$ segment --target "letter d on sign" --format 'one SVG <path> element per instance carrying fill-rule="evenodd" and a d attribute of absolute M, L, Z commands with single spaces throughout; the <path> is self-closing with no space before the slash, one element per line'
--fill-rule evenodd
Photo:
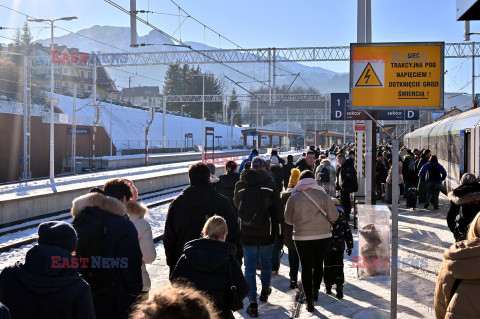
<path fill-rule="evenodd" d="M 407 111 L 407 119 L 410 119 L 414 117 L 414 111 Z"/>
<path fill-rule="evenodd" d="M 335 118 L 337 119 L 341 119 L 342 117 L 342 112 L 340 111 L 335 111 Z"/>

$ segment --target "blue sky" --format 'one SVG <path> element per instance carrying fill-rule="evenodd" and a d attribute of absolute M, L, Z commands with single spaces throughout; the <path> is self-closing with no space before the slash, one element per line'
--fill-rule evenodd
<path fill-rule="evenodd" d="M 356 0 L 320 0 L 296 1 L 248 0 L 236 1 L 214 0 L 176 0 L 188 13 L 245 48 L 268 47 L 323 46 L 347 45 L 351 42 L 356 42 Z M 463 22 L 456 22 L 455 0 L 372 0 L 373 42 L 425 41 L 463 42 Z M 0 3 L 35 17 L 48 18 L 76 15 L 79 19 L 71 22 L 59 22 L 67 29 L 77 31 L 97 24 L 102 25 L 129 26 L 129 17 L 104 1 L 100 0 L 65 1 L 51 0 L 4 0 Z M 233 46 L 214 34 L 188 18 L 177 31 L 175 35 L 185 41 L 194 41 L 217 47 L 228 48 Z M 446 69 L 452 71 L 446 75 L 446 89 L 454 91 L 471 80 L 471 61 L 456 59 L 446 61 Z M 169 0 L 137 0 L 137 8 L 163 13 L 178 14 L 178 8 Z M 148 20 L 170 34 L 179 27 L 179 17 L 160 14 L 149 14 Z M 3 18 L 0 26 L 17 27 L 22 25 L 26 17 L 0 7 L 0 14 Z M 348 72 L 348 63 L 309 63 L 340 72 Z M 33 37 L 46 38 L 50 36 L 47 30 L 33 29 Z M 480 22 L 473 22 L 471 32 L 480 32 Z M 129 0 L 114 0 L 125 8 L 129 8 Z M 149 29 L 139 24 L 139 34 L 149 33 Z M 11 36 L 13 32 L 6 30 L 0 30 L 0 35 Z M 480 60 L 478 58 L 476 74 L 480 73 Z M 473 36 L 472 40 L 480 41 L 480 36 Z M 471 93 L 471 88 L 467 87 L 463 90 Z M 56 31 L 59 36 L 63 32 Z"/>

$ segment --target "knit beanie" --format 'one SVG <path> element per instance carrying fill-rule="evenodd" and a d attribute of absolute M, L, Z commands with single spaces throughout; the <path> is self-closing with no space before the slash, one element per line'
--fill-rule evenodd
<path fill-rule="evenodd" d="M 69 224 L 65 222 L 57 221 L 50 221 L 41 223 L 38 228 L 38 244 L 46 244 L 62 248 L 72 253 L 76 248 L 77 242 L 77 235 L 75 229 Z"/>
<path fill-rule="evenodd" d="M 291 175 L 290 177 L 288 186 L 291 187 L 296 186 L 298 184 L 299 180 L 300 173 L 299 169 L 295 168 L 294 167 L 291 171 Z"/>

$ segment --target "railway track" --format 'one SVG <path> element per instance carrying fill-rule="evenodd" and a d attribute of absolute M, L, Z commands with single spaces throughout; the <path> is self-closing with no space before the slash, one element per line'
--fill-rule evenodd
<path fill-rule="evenodd" d="M 157 191 L 149 193 L 143 194 L 139 197 L 139 201 L 145 201 L 153 198 L 167 195 L 177 193 L 187 185 L 178 187 L 172 188 L 167 189 L 163 191 Z M 32 237 L 26 239 L 17 241 L 11 244 L 7 245 L 0 246 L 0 253 L 6 252 L 13 249 L 36 242 L 38 238 L 36 237 Z M 43 219 L 41 222 L 37 222 L 3 231 L 0 231 L 0 236 L 25 230 L 38 227 L 42 222 L 46 222 Z M 167 204 L 173 201 L 174 197 L 155 201 L 146 205 L 149 208 L 160 206 Z M 60 212 L 59 214 L 48 220 L 63 220 L 70 219 L 71 215 L 65 212 Z M 163 233 L 153 239 L 156 244 L 163 239 Z"/>

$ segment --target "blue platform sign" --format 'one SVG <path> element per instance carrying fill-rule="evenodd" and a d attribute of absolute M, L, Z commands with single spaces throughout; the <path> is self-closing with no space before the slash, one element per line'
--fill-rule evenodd
<path fill-rule="evenodd" d="M 331 93 L 331 121 L 358 120 L 368 120 L 371 118 L 363 112 L 365 111 L 354 110 L 348 109 L 349 101 L 349 93 Z M 377 120 L 395 121 L 397 120 L 401 121 L 406 120 L 419 120 L 419 110 L 381 110 L 377 112 Z M 370 114 L 371 114 L 371 111 L 366 111 Z"/>

